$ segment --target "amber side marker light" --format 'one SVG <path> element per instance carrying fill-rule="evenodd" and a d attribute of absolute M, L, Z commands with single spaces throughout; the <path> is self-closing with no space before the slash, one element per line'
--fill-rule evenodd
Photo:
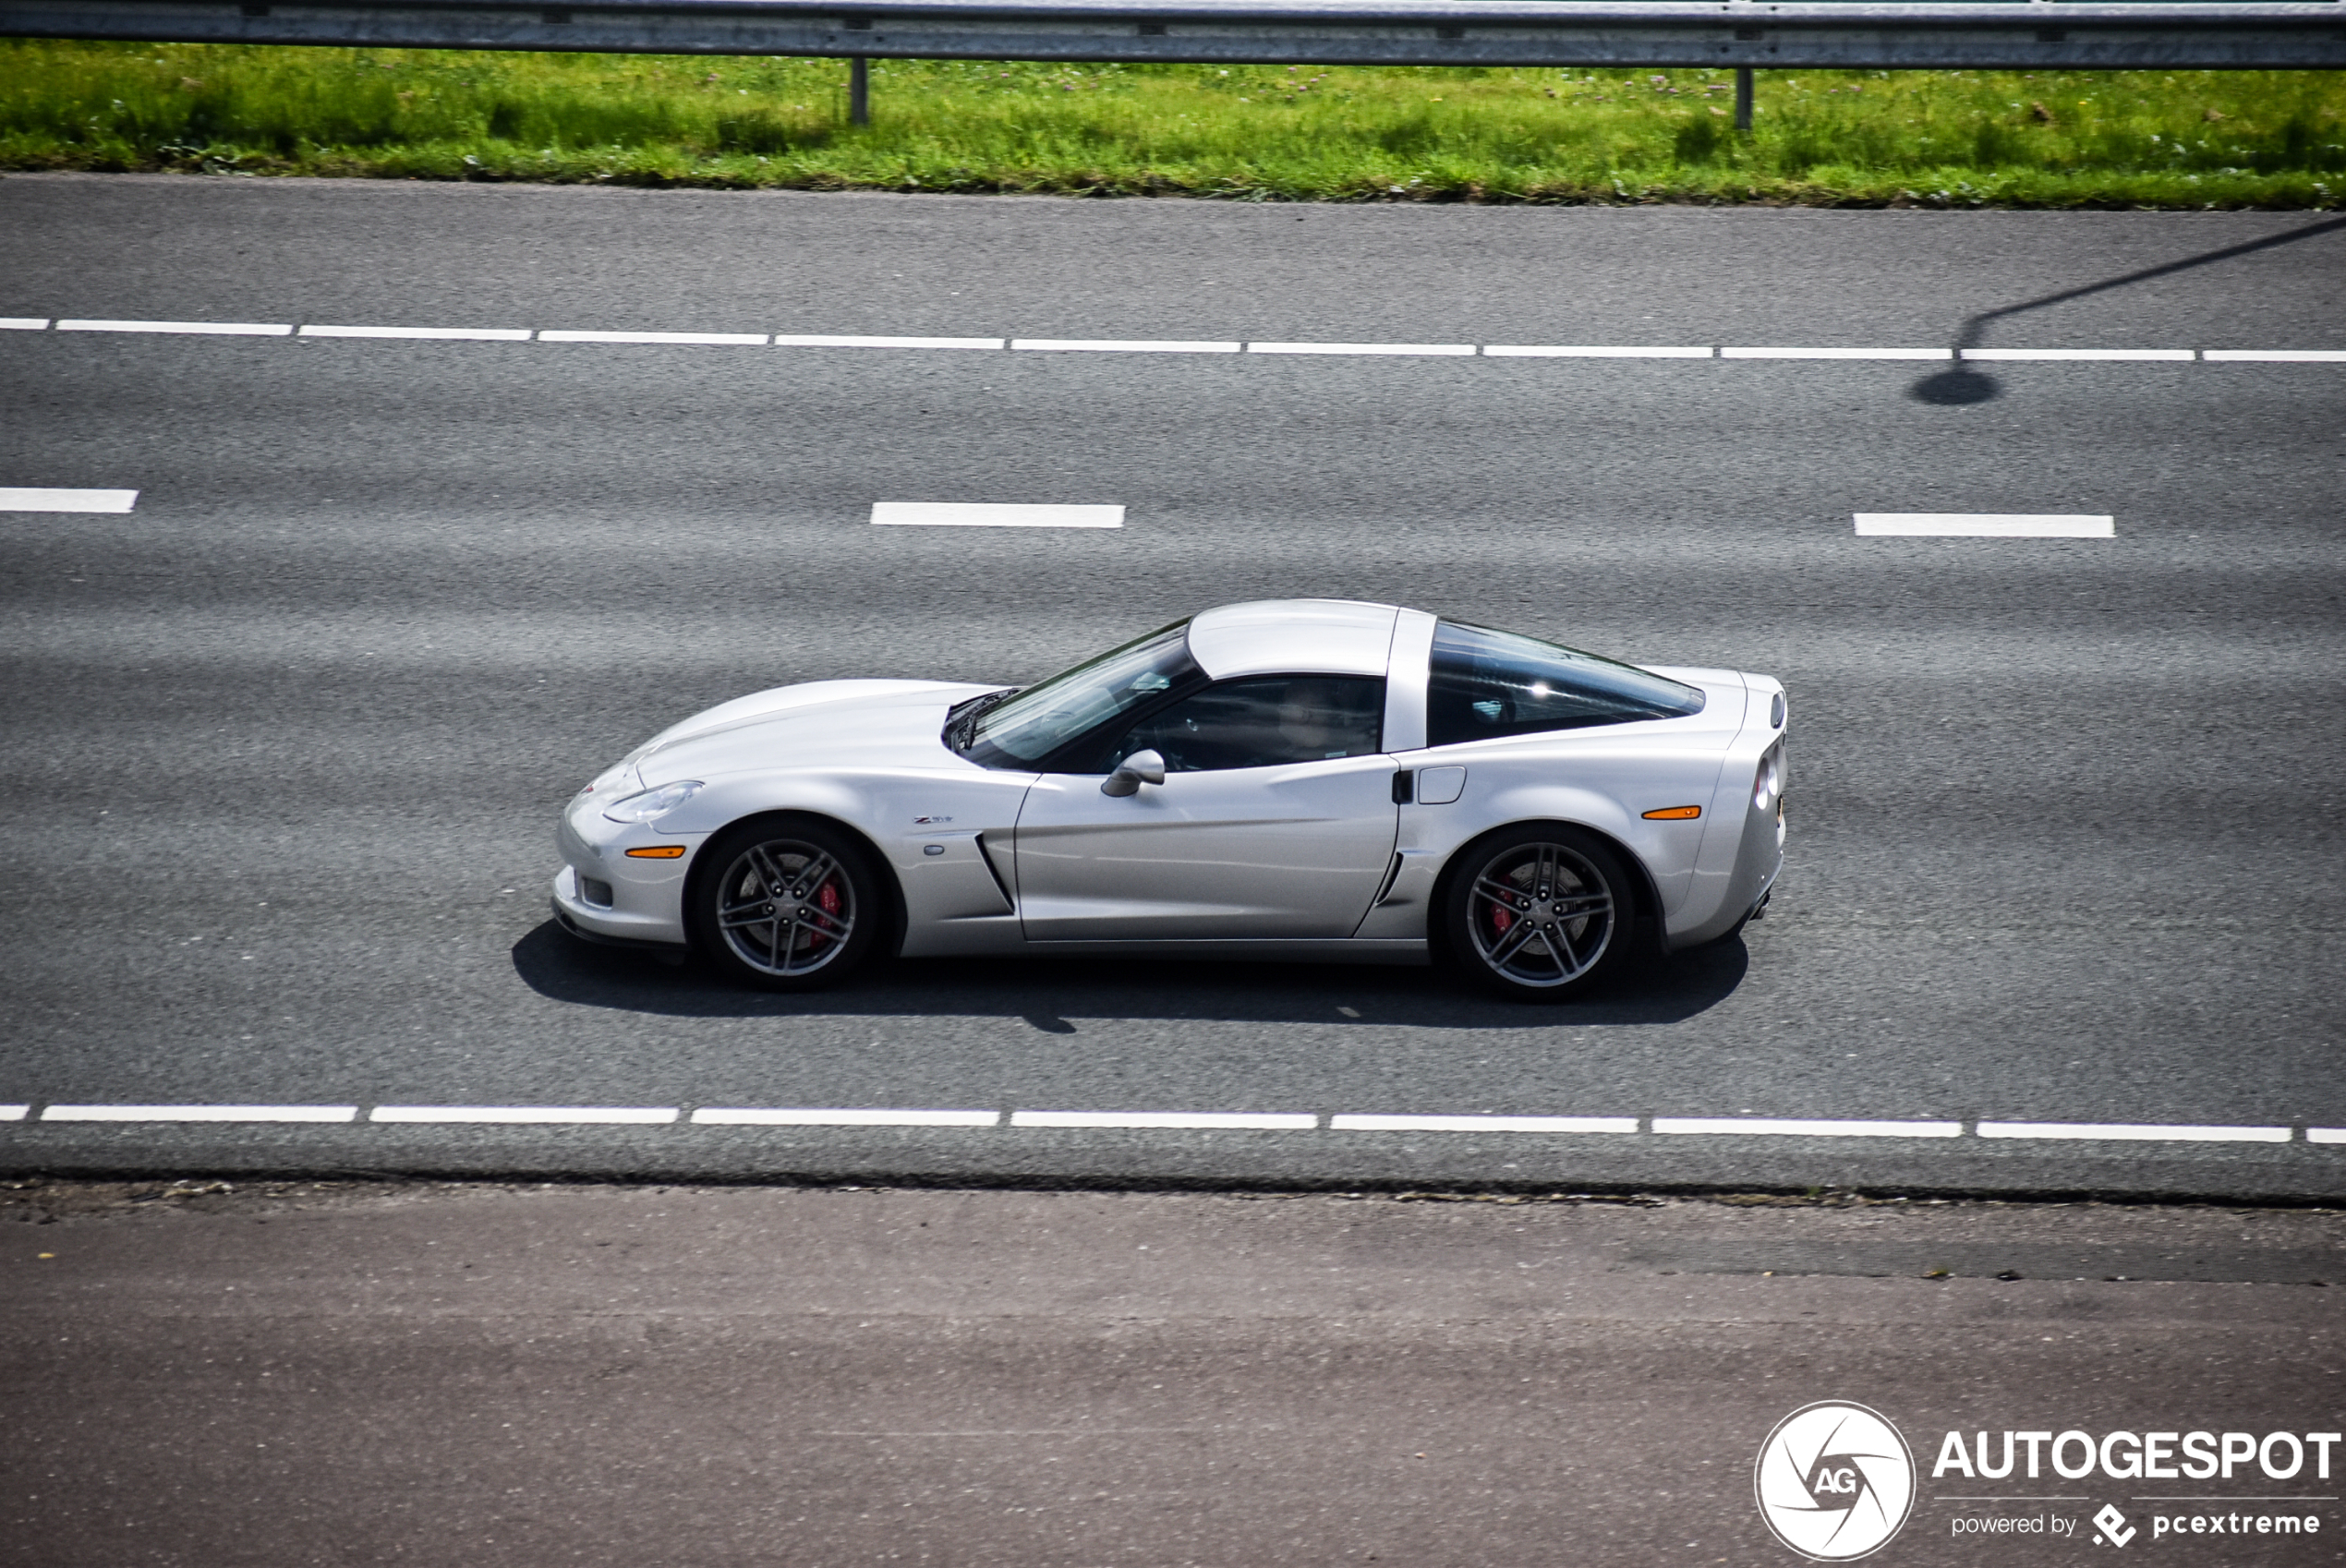
<path fill-rule="evenodd" d="M 661 845 L 628 849 L 625 852 L 627 857 L 662 860 L 679 858 L 685 854 L 685 845 Z"/>
<path fill-rule="evenodd" d="M 1641 814 L 1645 820 L 1686 820 L 1699 818 L 1701 814 L 1701 808 L 1698 805 L 1687 805 L 1647 811 Z"/>

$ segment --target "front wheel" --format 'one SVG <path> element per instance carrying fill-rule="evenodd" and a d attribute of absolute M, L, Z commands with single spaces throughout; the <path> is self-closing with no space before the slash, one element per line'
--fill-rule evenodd
<path fill-rule="evenodd" d="M 1443 912 L 1451 959 L 1485 988 L 1523 1000 L 1559 1001 L 1584 995 L 1614 975 L 1627 956 L 1636 911 L 1633 882 L 1616 854 L 1590 834 L 1564 825 L 1535 824 L 1506 829 L 1468 848 L 1447 888 Z"/>
<path fill-rule="evenodd" d="M 704 873 L 694 879 L 686 919 L 694 947 L 732 977 L 767 990 L 811 990 L 839 983 L 866 958 L 886 921 L 880 880 L 862 848 L 839 830 L 819 822 L 784 818 L 747 822 L 720 834 L 702 850 Z"/>

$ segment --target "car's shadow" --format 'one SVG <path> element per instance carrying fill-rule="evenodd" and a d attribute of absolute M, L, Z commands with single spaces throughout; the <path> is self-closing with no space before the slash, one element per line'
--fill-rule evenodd
<path fill-rule="evenodd" d="M 695 963 L 670 965 L 649 956 L 581 943 L 549 920 L 526 935 L 511 950 L 515 971 L 535 992 L 564 1004 L 672 1017 L 742 1018 L 925 1016 L 1019 1018 L 1045 1032 L 1072 1033 L 1074 1018 L 1133 1018 L 1287 1023 L 1362 1021 L 1444 1029 L 1519 1029 L 1575 1025 L 1628 1026 L 1675 1023 L 1707 1010 L 1735 992 L 1749 961 L 1740 938 L 1636 966 L 1605 993 L 1582 1002 L 1545 1005 L 1486 997 L 1435 970 L 1402 967 L 1037 959 L 900 960 L 877 965 L 836 990 L 780 995 L 738 987 Z"/>

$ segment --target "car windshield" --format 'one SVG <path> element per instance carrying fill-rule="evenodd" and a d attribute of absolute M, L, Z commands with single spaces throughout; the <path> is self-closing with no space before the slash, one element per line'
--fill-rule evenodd
<path fill-rule="evenodd" d="M 998 767 L 1033 766 L 1087 731 L 1149 701 L 1197 674 L 1187 652 L 1186 620 L 1148 634 L 999 701 L 977 715 L 957 749 L 982 766 Z"/>

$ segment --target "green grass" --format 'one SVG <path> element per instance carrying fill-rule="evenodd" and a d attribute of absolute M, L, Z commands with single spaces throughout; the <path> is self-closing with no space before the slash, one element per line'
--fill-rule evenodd
<path fill-rule="evenodd" d="M 0 41 L 0 167 L 780 187 L 1189 196 L 1244 199 L 1761 203 L 1833 205 L 2329 209 L 2346 196 L 2346 72 L 1762 72 L 1757 129 L 1736 136 L 1724 71 L 1063 66 L 1012 62 L 875 62 L 873 127 L 845 125 L 843 62 L 754 57 L 603 55 Z"/>

